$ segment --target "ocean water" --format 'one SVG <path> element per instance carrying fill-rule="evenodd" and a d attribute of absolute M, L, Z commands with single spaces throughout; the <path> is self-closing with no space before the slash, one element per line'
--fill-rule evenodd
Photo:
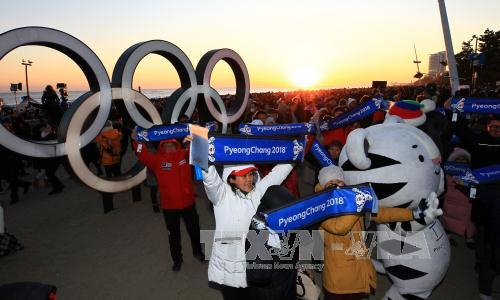
<path fill-rule="evenodd" d="M 143 89 L 142 93 L 150 99 L 155 98 L 163 98 L 171 95 L 176 89 Z M 22 100 L 21 96 L 26 96 L 26 91 L 16 93 L 18 94 L 14 96 L 14 93 L 4 92 L 0 92 L 0 98 L 3 98 L 4 104 L 7 105 L 16 105 L 16 97 L 19 104 Z M 253 93 L 265 92 L 272 91 L 272 92 L 296 90 L 297 89 L 285 88 L 257 88 L 250 91 Z M 68 90 L 68 98 L 70 102 L 75 100 L 88 91 L 74 91 Z M 219 88 L 221 89 L 216 89 L 220 95 L 235 94 L 235 88 Z M 40 101 L 42 96 L 42 92 L 38 91 L 30 92 L 30 97 L 37 101 Z"/>

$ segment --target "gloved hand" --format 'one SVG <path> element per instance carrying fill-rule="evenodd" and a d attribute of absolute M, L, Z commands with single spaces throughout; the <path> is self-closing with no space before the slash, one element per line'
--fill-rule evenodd
<path fill-rule="evenodd" d="M 413 214 L 414 220 L 421 224 L 425 225 L 429 224 L 436 218 L 443 214 L 442 210 L 438 208 L 439 202 L 438 198 L 435 192 L 432 192 L 426 199 L 422 199 L 418 207 L 412 210 Z"/>
<path fill-rule="evenodd" d="M 256 214 L 252 217 L 251 224 L 251 229 L 260 230 L 265 230 L 267 227 L 265 221 L 261 215 L 257 214 Z"/>

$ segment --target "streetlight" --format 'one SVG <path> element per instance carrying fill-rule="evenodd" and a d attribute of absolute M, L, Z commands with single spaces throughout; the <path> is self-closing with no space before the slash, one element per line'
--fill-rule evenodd
<path fill-rule="evenodd" d="M 22 63 L 21 64 L 25 66 L 25 70 L 26 84 L 27 96 L 28 102 L 30 98 L 29 93 L 28 78 L 28 74 L 27 70 L 28 66 L 31 66 L 33 62 L 30 60 L 28 60 L 22 59 Z"/>
<path fill-rule="evenodd" d="M 422 62 L 418 60 L 417 52 L 416 50 L 416 46 L 414 42 L 415 59 L 413 62 L 414 63 L 417 65 L 417 72 L 413 77 L 417 79 L 419 79 L 423 77 L 423 73 L 421 73 L 419 69 L 419 64 Z"/>

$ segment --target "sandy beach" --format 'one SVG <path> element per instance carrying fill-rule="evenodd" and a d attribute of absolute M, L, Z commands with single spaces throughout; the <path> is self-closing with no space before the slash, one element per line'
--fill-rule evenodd
<path fill-rule="evenodd" d="M 207 263 L 200 263 L 192 257 L 190 244 L 186 230 L 182 225 L 184 263 L 180 272 L 171 272 L 171 260 L 168 248 L 167 234 L 162 215 L 153 212 L 147 187 L 142 186 L 142 201 L 133 203 L 131 192 L 115 195 L 115 210 L 104 216 L 102 210 L 100 194 L 72 178 L 61 167 L 58 173 L 66 186 L 63 193 L 52 196 L 47 195 L 49 188 L 36 189 L 32 186 L 28 194 L 20 196 L 20 203 L 9 205 L 8 193 L 0 195 L 0 200 L 5 209 L 6 224 L 8 231 L 14 234 L 24 246 L 24 250 L 0 259 L 0 284 L 22 281 L 35 281 L 57 285 L 59 299 L 222 299 L 220 292 L 209 287 L 207 280 Z M 466 247 L 462 238 L 454 237 L 458 245 L 452 248 L 452 257 L 447 276 L 429 299 L 451 299 L 462 300 L 479 299 L 476 284 L 476 274 L 473 270 L 474 252 Z M 200 216 L 201 229 L 214 229 L 214 218 L 202 187 L 198 182 L 197 187 L 197 209 Z M 379 275 L 377 294 L 370 299 L 380 299 L 389 286 L 387 278 Z M 494 289 L 496 297 L 500 297 L 500 280 L 497 280 Z M 302 181 L 301 191 L 311 192 L 311 186 Z M 317 280 L 321 282 L 321 274 L 315 273 Z"/>

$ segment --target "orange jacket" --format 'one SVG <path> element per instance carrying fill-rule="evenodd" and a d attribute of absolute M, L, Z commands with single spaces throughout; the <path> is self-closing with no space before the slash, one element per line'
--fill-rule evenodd
<path fill-rule="evenodd" d="M 367 249 L 361 234 L 365 229 L 363 215 L 346 215 L 328 219 L 322 222 L 321 227 L 324 231 L 324 257 L 323 286 L 328 292 L 338 294 L 370 293 L 371 289 L 376 289 L 376 273 L 371 261 L 369 249 Z M 380 223 L 384 223 L 413 220 L 413 215 L 411 210 L 402 208 L 379 208 L 379 213 L 371 216 L 371 220 Z M 318 191 L 322 189 L 318 184 L 314 191 Z"/>
<path fill-rule="evenodd" d="M 111 129 L 104 131 L 96 137 L 96 141 L 99 146 L 100 150 L 100 156 L 102 166 L 112 165 L 120 163 L 121 155 L 121 140 L 122 136 L 121 132 L 116 129 Z"/>

